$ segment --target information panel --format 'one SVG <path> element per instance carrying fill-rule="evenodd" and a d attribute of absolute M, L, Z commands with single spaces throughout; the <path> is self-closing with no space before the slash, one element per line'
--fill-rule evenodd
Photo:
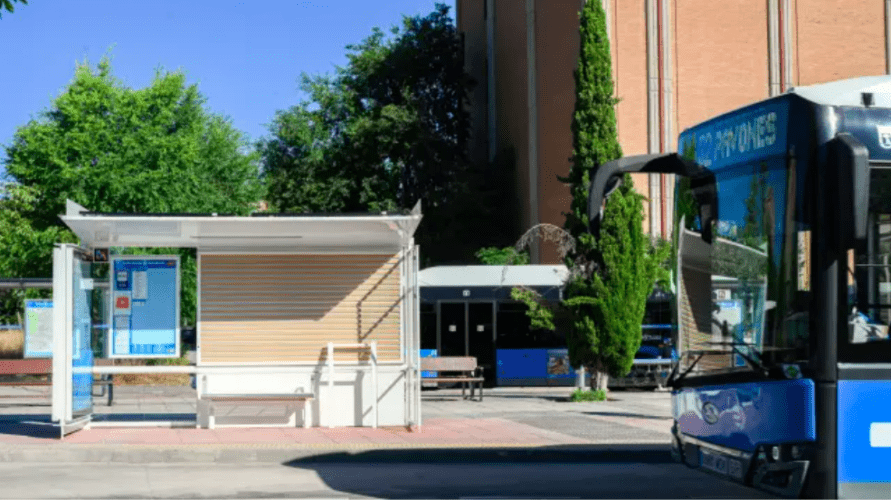
<path fill-rule="evenodd" d="M 23 354 L 24 358 L 51 358 L 53 342 L 53 301 L 49 299 L 30 299 L 25 301 L 24 349 Z"/>
<path fill-rule="evenodd" d="M 111 259 L 111 302 L 112 319 L 110 327 L 109 358 L 152 358 L 175 357 L 180 356 L 179 333 L 180 286 L 179 272 L 180 261 L 178 256 L 116 256 Z"/>

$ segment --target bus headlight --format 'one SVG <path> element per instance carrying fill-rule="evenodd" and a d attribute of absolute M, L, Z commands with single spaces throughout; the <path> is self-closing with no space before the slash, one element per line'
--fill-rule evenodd
<path fill-rule="evenodd" d="M 791 448 L 790 453 L 793 460 L 799 460 L 802 456 L 801 450 L 799 446 L 795 445 L 794 444 Z"/>
<path fill-rule="evenodd" d="M 780 454 L 781 451 L 779 446 L 773 446 L 771 450 L 771 456 L 774 462 L 775 461 L 779 461 L 780 460 L 781 452 Z"/>

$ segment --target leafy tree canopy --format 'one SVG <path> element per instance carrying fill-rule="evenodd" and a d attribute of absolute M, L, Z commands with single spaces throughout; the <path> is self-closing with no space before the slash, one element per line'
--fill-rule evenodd
<path fill-rule="evenodd" d="M 348 64 L 329 75 L 303 75 L 301 86 L 309 99 L 277 114 L 270 127 L 270 136 L 258 143 L 269 188 L 268 199 L 272 208 L 286 212 L 343 212 L 409 209 L 421 199 L 425 218 L 417 237 L 427 257 L 437 253 L 453 252 L 467 241 L 466 227 L 475 220 L 472 211 L 476 208 L 468 194 L 474 173 L 464 153 L 469 121 L 462 107 L 471 83 L 464 71 L 462 43 L 446 6 L 439 3 L 430 15 L 404 18 L 401 27 L 394 27 L 389 34 L 378 28 L 359 44 L 348 46 Z M 467 247 L 466 258 L 478 247 Z"/>
<path fill-rule="evenodd" d="M 14 6 L 13 4 L 17 2 L 27 6 L 27 0 L 0 0 L 0 19 L 2 19 L 2 13 L 4 9 L 10 13 L 14 12 Z"/>
<path fill-rule="evenodd" d="M 528 251 L 518 251 L 512 247 L 506 247 L 502 248 L 494 247 L 486 247 L 477 251 L 475 255 L 481 264 L 490 265 L 525 265 L 530 263 L 530 257 Z"/>
<path fill-rule="evenodd" d="M 196 85 L 188 85 L 182 72 L 158 72 L 151 85 L 143 89 L 130 89 L 112 77 L 111 64 L 106 57 L 94 68 L 82 63 L 65 90 L 39 116 L 17 130 L 10 146 L 6 147 L 5 167 L 11 183 L 10 194 L 0 202 L 0 228 L 10 228 L 0 233 L 0 276 L 52 276 L 52 242 L 77 241 L 58 218 L 67 198 L 99 212 L 171 213 L 184 212 L 248 214 L 262 195 L 256 154 L 248 152 L 248 144 L 227 119 L 208 112 Z M 183 324 L 194 324 L 194 263 L 193 252 L 183 251 Z"/>

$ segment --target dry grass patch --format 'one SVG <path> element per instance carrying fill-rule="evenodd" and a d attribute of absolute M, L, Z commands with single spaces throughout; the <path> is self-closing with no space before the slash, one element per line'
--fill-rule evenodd
<path fill-rule="evenodd" d="M 24 336 L 24 332 L 21 330 L 0 330 L 0 359 L 23 359 Z"/>
<path fill-rule="evenodd" d="M 115 385 L 165 385 L 169 386 L 184 385 L 190 385 L 190 375 L 178 373 L 176 374 L 120 374 L 114 375 L 114 381 Z M 154 365 L 185 366 L 190 364 L 185 353 L 179 358 L 171 358 L 149 362 L 149 360 L 135 359 L 126 359 L 116 360 L 115 364 L 119 366 L 144 366 L 152 364 Z"/>
<path fill-rule="evenodd" d="M 186 374 L 118 374 L 114 376 L 114 385 L 143 385 L 166 386 L 184 386 L 190 384 L 190 376 Z"/>

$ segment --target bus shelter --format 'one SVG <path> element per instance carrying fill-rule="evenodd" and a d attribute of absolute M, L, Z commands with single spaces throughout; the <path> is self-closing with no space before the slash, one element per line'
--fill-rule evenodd
<path fill-rule="evenodd" d="M 412 237 L 421 220 L 420 205 L 405 215 L 270 215 L 238 216 L 96 213 L 69 201 L 62 220 L 80 238 L 80 245 L 59 245 L 54 252 L 53 421 L 62 426 L 62 434 L 90 424 L 92 375 L 143 371 L 193 373 L 197 380 L 197 400 L 216 394 L 253 396 L 260 403 L 266 394 L 312 393 L 303 414 L 303 426 L 420 426 L 418 250 Z M 108 279 L 132 280 L 133 304 L 124 304 L 111 293 L 99 294 L 90 267 L 95 256 L 124 248 L 195 248 L 197 256 L 197 349 L 195 366 L 94 366 L 94 336 L 103 334 L 90 319 L 98 307 L 112 311 L 107 321 L 114 325 L 117 308 L 141 306 L 136 294 L 174 294 L 182 284 L 177 276 L 175 287 L 152 286 L 140 293 L 137 273 L 109 273 Z M 206 425 L 207 415 L 198 403 L 197 425 Z M 105 341 L 110 345 L 121 341 L 119 337 Z M 257 425 L 261 422 L 237 422 L 241 425 Z"/>

